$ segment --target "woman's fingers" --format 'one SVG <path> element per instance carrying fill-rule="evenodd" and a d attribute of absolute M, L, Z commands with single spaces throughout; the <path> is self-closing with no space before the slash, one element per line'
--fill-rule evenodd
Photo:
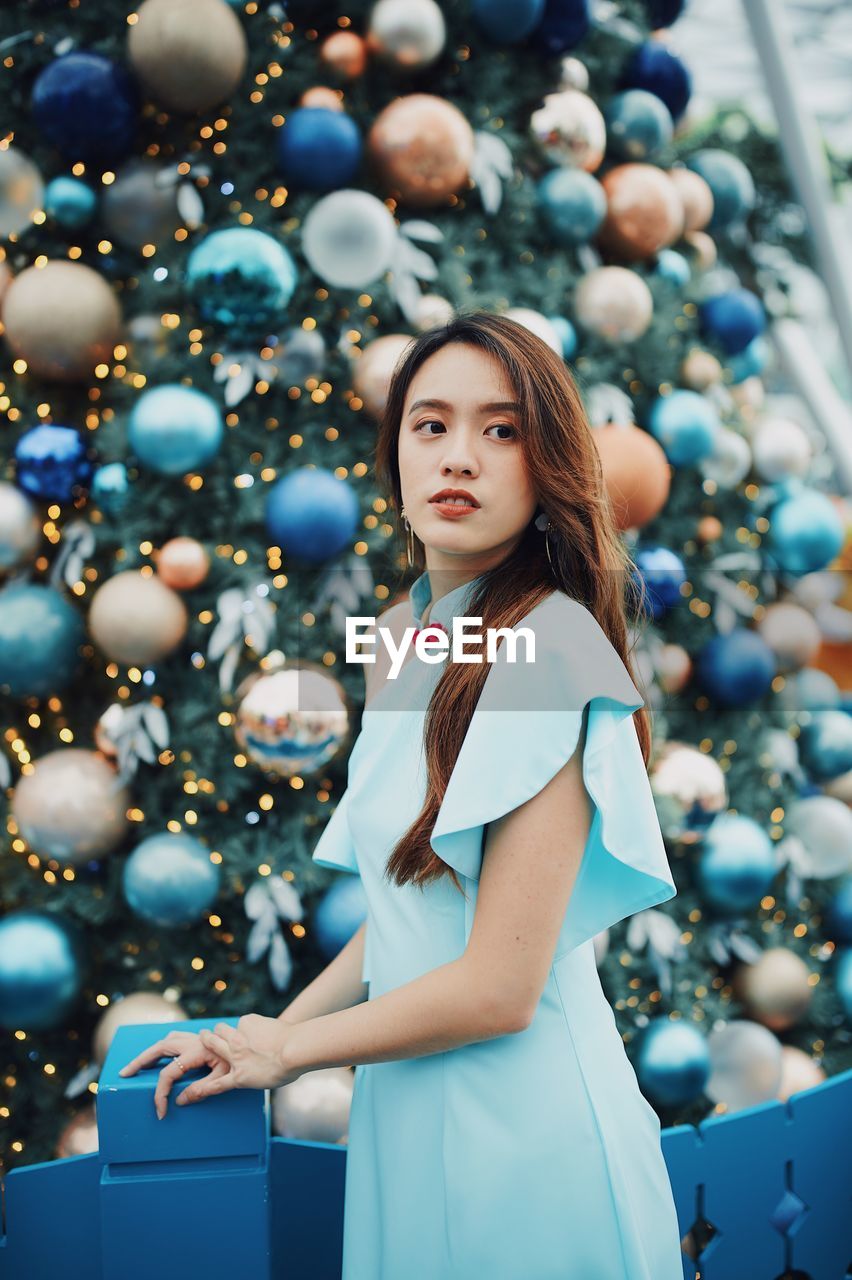
<path fill-rule="evenodd" d="M 161 1057 L 168 1055 L 170 1051 L 169 1047 L 171 1043 L 167 1037 L 150 1046 L 120 1069 L 118 1074 L 122 1076 L 128 1076 L 136 1073 L 139 1069 L 151 1065 Z"/>
<path fill-rule="evenodd" d="M 226 1063 L 220 1063 L 202 1080 L 194 1082 L 186 1087 L 176 1099 L 176 1105 L 191 1104 L 210 1096 L 223 1093 L 236 1087 L 234 1075 L 230 1065 Z"/>

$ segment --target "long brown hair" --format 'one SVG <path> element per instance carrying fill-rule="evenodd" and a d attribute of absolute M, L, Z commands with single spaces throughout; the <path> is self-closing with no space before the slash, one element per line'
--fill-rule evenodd
<path fill-rule="evenodd" d="M 545 537 L 532 518 L 512 552 L 485 573 L 468 606 L 470 616 L 482 617 L 482 634 L 489 628 L 513 627 L 555 590 L 561 590 L 589 608 L 633 677 L 628 650 L 625 586 L 634 565 L 616 526 L 603 481 L 600 459 L 577 387 L 566 365 L 543 340 L 517 321 L 483 311 L 471 311 L 419 335 L 403 352 L 392 376 L 375 448 L 376 476 L 399 516 L 402 500 L 398 460 L 398 442 L 405 399 L 413 376 L 426 359 L 449 342 L 466 343 L 488 352 L 502 363 L 520 406 L 525 463 L 541 509 L 549 514 L 552 527 L 548 535 L 552 567 L 546 555 Z M 427 786 L 423 809 L 389 854 L 385 874 L 399 885 L 409 882 L 421 885 L 448 872 L 461 889 L 456 873 L 432 849 L 429 837 L 489 669 L 486 663 L 447 663 L 433 693 L 423 722 Z M 650 756 L 651 732 L 646 706 L 633 713 L 645 764 Z M 424 545 L 415 537 L 415 569 L 425 569 Z M 637 613 L 643 612 L 638 598 L 634 601 Z"/>

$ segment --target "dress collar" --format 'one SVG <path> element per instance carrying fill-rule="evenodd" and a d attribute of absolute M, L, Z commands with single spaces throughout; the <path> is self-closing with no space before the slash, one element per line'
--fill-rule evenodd
<path fill-rule="evenodd" d="M 439 598 L 434 604 L 430 612 L 429 623 L 439 622 L 449 630 L 452 617 L 465 616 L 469 602 L 484 576 L 484 572 L 454 588 Z M 424 626 L 424 615 L 432 596 L 432 589 L 428 570 L 424 570 L 411 586 L 409 592 L 413 624 L 419 628 Z"/>

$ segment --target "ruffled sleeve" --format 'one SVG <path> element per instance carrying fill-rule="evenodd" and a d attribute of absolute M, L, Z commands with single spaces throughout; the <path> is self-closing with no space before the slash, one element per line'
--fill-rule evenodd
<path fill-rule="evenodd" d="M 338 801 L 313 851 L 312 860 L 322 866 L 354 872 L 359 872 L 355 848 L 350 831 L 348 819 L 349 791 L 348 786 Z"/>
<path fill-rule="evenodd" d="M 507 814 L 539 792 L 575 752 L 580 736 L 584 706 L 590 705 L 583 761 L 584 782 L 594 806 L 588 838 L 563 922 L 554 959 L 636 912 L 670 899 L 676 895 L 632 712 L 645 703 L 617 652 L 591 612 L 559 590 L 542 602 L 515 629 L 528 626 L 535 634 L 535 663 L 525 663 L 523 643 L 518 645 L 516 662 L 507 661 L 508 646 L 503 642 L 490 669 L 431 832 L 431 844 L 438 856 L 471 882 L 479 879 L 486 824 Z"/>

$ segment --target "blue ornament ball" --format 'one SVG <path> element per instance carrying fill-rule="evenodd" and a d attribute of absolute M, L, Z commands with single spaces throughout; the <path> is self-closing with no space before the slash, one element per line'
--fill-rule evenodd
<path fill-rule="evenodd" d="M 194 388 L 180 384 L 166 384 L 143 392 L 134 405 L 128 421 L 128 444 L 142 464 L 162 474 L 175 476 L 202 469 L 217 455 L 224 435 L 224 423 L 219 406 L 210 396 Z"/>
<path fill-rule="evenodd" d="M 269 536 L 285 553 L 311 563 L 319 563 L 336 555 L 350 544 L 357 528 L 359 515 L 358 501 L 351 486 L 328 469 L 305 466 L 294 471 L 275 483 L 268 494 L 265 517 Z"/>
<path fill-rule="evenodd" d="M 15 697 L 42 697 L 65 688 L 77 673 L 80 658 L 79 650 L 85 639 L 84 623 L 76 608 L 55 587 L 40 583 L 12 582 L 0 591 L 0 691 Z"/>
<path fill-rule="evenodd" d="M 644 89 L 636 88 L 618 93 L 609 103 L 604 113 L 606 126 L 608 148 L 616 158 L 631 161 L 646 161 L 651 159 L 671 142 L 673 134 L 673 121 L 669 109 L 659 96 Z"/>
<path fill-rule="evenodd" d="M 847 1019 L 852 1021 L 852 948 L 843 948 L 837 958 L 835 966 L 835 982 L 838 995 L 844 1008 Z"/>
<path fill-rule="evenodd" d="M 683 600 L 680 588 L 688 577 L 681 557 L 669 548 L 664 546 L 641 548 L 634 557 L 639 579 L 637 584 L 641 596 L 653 620 L 657 620 Z"/>
<path fill-rule="evenodd" d="M 697 681 L 715 701 L 724 706 L 737 707 L 754 703 L 767 693 L 777 672 L 776 656 L 758 632 L 744 627 L 735 627 L 731 632 L 714 635 L 699 652 L 696 664 Z"/>
<path fill-rule="evenodd" d="M 652 1102 L 661 1107 L 683 1106 L 696 1100 L 701 1096 L 710 1074 L 711 1066 L 706 1038 L 688 1022 L 659 1017 L 651 1021 L 639 1037 L 636 1064 L 636 1074 L 641 1090 Z"/>
<path fill-rule="evenodd" d="M 86 957 L 82 936 L 76 926 L 55 914 L 28 909 L 10 912 L 0 920 L 0 1024 L 6 1030 L 43 1031 L 61 1026 L 74 1008 L 86 977 Z"/>
<path fill-rule="evenodd" d="M 720 422 L 717 410 L 709 400 L 699 393 L 691 390 L 675 390 L 670 395 L 659 397 L 654 403 L 650 412 L 649 425 L 651 432 L 662 446 L 670 462 L 676 466 L 692 465 L 712 453 L 720 430 Z"/>
<path fill-rule="evenodd" d="M 744 350 L 727 361 L 727 366 L 730 371 L 733 384 L 737 385 L 743 382 L 748 378 L 762 374 L 769 360 L 770 350 L 768 342 L 764 336 L 758 335 L 746 346 Z"/>
<path fill-rule="evenodd" d="M 852 944 L 852 875 L 847 875 L 841 882 L 830 905 L 826 919 L 826 936 L 837 944 L 848 946 Z"/>
<path fill-rule="evenodd" d="M 318 903 L 313 916 L 314 932 L 320 951 L 326 959 L 332 959 L 352 937 L 366 918 L 367 902 L 360 875 L 351 873 L 336 877 Z"/>
<path fill-rule="evenodd" d="M 297 269 L 294 259 L 285 246 L 271 235 L 256 228 L 239 226 L 212 231 L 191 251 L 186 268 L 187 289 L 202 318 L 238 332 L 267 332 L 283 319 L 297 282 Z"/>
<path fill-rule="evenodd" d="M 136 915 L 155 925 L 165 927 L 187 926 L 199 921 L 212 907 L 220 890 L 221 868 L 212 861 L 208 850 L 198 839 L 186 833 L 163 832 L 146 837 L 133 851 L 124 864 L 122 886 L 126 901 Z"/>
<path fill-rule="evenodd" d="M 306 190 L 326 192 L 350 185 L 354 179 L 361 161 L 362 149 L 361 133 L 355 121 L 344 112 L 326 107 L 299 107 L 287 114 L 285 122 L 277 133 L 279 161 L 284 178 L 293 186 Z"/>
<path fill-rule="evenodd" d="M 709 231 L 725 229 L 743 220 L 754 207 L 756 195 L 754 181 L 744 162 L 728 151 L 714 148 L 707 148 L 698 151 L 687 159 L 687 166 L 705 179 L 711 189 L 714 204 L 712 217 L 707 225 Z"/>
<path fill-rule="evenodd" d="M 33 87 L 31 105 L 35 123 L 45 139 L 71 160 L 96 161 L 116 160 L 131 152 L 135 140 L 140 100 L 134 80 L 123 66 L 98 53 L 76 49 L 55 59 L 38 74 Z"/>
<path fill-rule="evenodd" d="M 563 360 L 570 361 L 578 351 L 578 334 L 573 324 L 565 317 L 551 315 L 547 317 L 555 329 L 560 342 Z"/>
<path fill-rule="evenodd" d="M 769 514 L 770 523 L 766 549 L 782 570 L 792 574 L 805 574 L 823 569 L 838 556 L 845 542 L 845 533 L 842 521 L 830 499 L 820 491 L 803 486 L 773 505 Z"/>
<path fill-rule="evenodd" d="M 15 448 L 16 480 L 19 487 L 35 498 L 44 501 L 70 502 L 87 490 L 92 477 L 94 466 L 93 456 L 84 439 L 76 429 L 59 425 L 41 424 L 30 429 L 21 436 Z"/>
<path fill-rule="evenodd" d="M 766 327 L 766 317 L 762 302 L 753 292 L 744 288 L 737 288 L 711 297 L 701 304 L 699 309 L 701 328 L 704 335 L 716 341 L 728 355 L 736 355 L 744 351 L 754 339 L 763 333 Z"/>
<path fill-rule="evenodd" d="M 744 814 L 722 813 L 715 818 L 705 833 L 697 869 L 697 878 L 703 898 L 721 914 L 734 916 L 755 910 L 761 899 L 770 889 L 777 870 L 775 851 L 772 841 L 763 827 Z"/>
<path fill-rule="evenodd" d="M 72 176 L 62 175 L 56 177 L 49 182 L 45 192 L 44 203 L 44 211 L 65 229 L 76 230 L 88 224 L 94 215 L 97 204 L 97 198 L 94 191 L 88 184 Z"/>
<path fill-rule="evenodd" d="M 589 0 L 546 0 L 542 17 L 532 33 L 531 43 L 546 56 L 556 56 L 573 49 L 580 43 L 589 30 L 591 23 Z"/>
<path fill-rule="evenodd" d="M 648 14 L 648 19 L 652 30 L 668 29 L 682 14 L 686 5 L 686 0 L 645 0 L 645 7 Z"/>
<path fill-rule="evenodd" d="M 691 277 L 691 270 L 687 259 L 676 250 L 665 248 L 658 253 L 655 266 L 655 274 L 675 285 L 681 287 L 688 283 Z"/>
<path fill-rule="evenodd" d="M 691 73 L 679 57 L 658 41 L 649 40 L 636 49 L 626 65 L 621 84 L 622 89 L 642 89 L 657 96 L 666 106 L 675 123 L 682 116 L 688 104 L 692 89 Z"/>
<path fill-rule="evenodd" d="M 541 21 L 545 8 L 545 0 L 472 0 L 471 13 L 480 30 L 494 43 L 508 45 L 518 43 L 526 38 Z"/>
<path fill-rule="evenodd" d="M 810 775 L 820 781 L 828 781 L 839 777 L 852 769 L 852 716 L 844 710 L 838 708 L 819 711 L 812 715 L 811 719 L 800 727 L 799 746 L 800 759 Z"/>
<path fill-rule="evenodd" d="M 537 194 L 542 216 L 554 240 L 562 245 L 576 245 L 590 241 L 602 223 L 607 211 L 607 200 L 603 187 L 595 177 L 580 168 L 552 168 L 538 183 Z"/>
<path fill-rule="evenodd" d="M 116 515 L 126 506 L 129 496 L 129 483 L 126 465 L 120 461 L 102 465 L 96 470 L 92 479 L 91 496 L 101 510 L 111 515 Z"/>

